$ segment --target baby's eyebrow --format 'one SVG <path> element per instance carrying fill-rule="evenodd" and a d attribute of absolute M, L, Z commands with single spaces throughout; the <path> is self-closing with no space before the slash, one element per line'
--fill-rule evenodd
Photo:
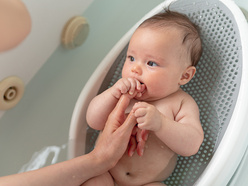
<path fill-rule="evenodd" d="M 165 61 L 165 59 L 161 57 L 150 54 L 144 54 L 144 55 L 146 58 L 155 62 L 158 61 L 156 62 L 161 61 Z M 128 56 L 132 55 L 130 56 L 134 55 L 134 56 L 138 54 L 134 51 L 136 50 L 128 49 L 126 55 Z"/>
<path fill-rule="evenodd" d="M 157 56 L 150 55 L 146 55 L 147 58 L 150 59 L 157 61 L 165 61 L 165 59 L 161 57 Z"/>

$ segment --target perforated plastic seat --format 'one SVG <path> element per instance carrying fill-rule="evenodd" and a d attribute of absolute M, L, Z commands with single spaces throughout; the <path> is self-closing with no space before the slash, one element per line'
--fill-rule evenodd
<path fill-rule="evenodd" d="M 236 169 L 246 149 L 248 141 L 248 124 L 247 120 L 248 108 L 248 101 L 246 97 L 248 94 L 248 81 L 247 54 L 243 53 L 248 50 L 248 30 L 246 20 L 237 6 L 231 1 L 222 1 L 212 0 L 204 1 L 198 0 L 191 2 L 184 0 L 179 0 L 172 3 L 169 1 L 164 2 L 151 11 L 124 36 L 110 52 L 101 63 L 83 90 L 76 105 L 72 119 L 70 133 L 70 144 L 69 154 L 71 158 L 92 150 L 95 140 L 97 137 L 97 132 L 88 128 L 85 119 L 85 115 L 87 107 L 91 99 L 97 94 L 103 91 L 114 84 L 121 76 L 121 70 L 125 59 L 128 42 L 132 34 L 140 23 L 145 19 L 163 10 L 164 7 L 170 6 L 170 10 L 174 10 L 185 14 L 201 28 L 201 36 L 203 43 L 203 54 L 197 68 L 197 72 L 194 78 L 186 85 L 181 87 L 187 92 L 196 100 L 200 110 L 200 118 L 204 130 L 205 138 L 199 151 L 196 155 L 189 157 L 183 157 L 179 156 L 176 168 L 173 173 L 165 182 L 168 185 L 191 185 L 196 184 L 201 185 L 226 185 Z"/>

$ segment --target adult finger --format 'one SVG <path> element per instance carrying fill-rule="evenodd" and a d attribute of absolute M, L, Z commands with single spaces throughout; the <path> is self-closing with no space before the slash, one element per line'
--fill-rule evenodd
<path fill-rule="evenodd" d="M 115 164 L 122 156 L 126 150 L 127 149 L 130 138 L 133 128 L 136 124 L 136 119 L 133 114 L 133 112 L 130 113 L 124 121 L 123 123 L 120 118 L 125 116 L 124 112 L 129 102 L 129 99 L 128 99 L 124 96 L 118 103 L 117 105 L 110 115 L 106 123 L 105 127 L 99 140 L 98 148 L 103 149 L 105 150 L 103 150 L 107 157 L 111 157 L 111 161 Z M 98 152 L 102 152 L 102 150 L 98 150 Z M 102 143 L 101 145 L 99 144 Z"/>
<path fill-rule="evenodd" d="M 138 142 L 137 148 L 137 152 L 139 156 L 142 156 L 144 152 L 145 144 L 148 138 L 148 135 L 149 131 L 147 130 L 139 130 L 136 136 L 137 144 Z"/>
<path fill-rule="evenodd" d="M 141 132 L 141 136 L 144 141 L 147 141 L 149 133 L 149 130 L 144 130 L 144 128 Z"/>
<path fill-rule="evenodd" d="M 131 157 L 134 153 L 136 149 L 137 145 L 137 143 L 135 137 L 136 136 L 131 136 L 130 138 L 128 151 L 128 155 Z"/>
<path fill-rule="evenodd" d="M 113 126 L 113 130 L 117 129 L 125 120 L 126 118 L 125 111 L 129 104 L 130 100 L 129 96 L 126 94 L 125 94 L 121 96 L 117 104 L 113 110 L 110 114 L 108 120 L 106 124 L 106 126 L 110 125 Z"/>
<path fill-rule="evenodd" d="M 141 140 L 142 141 L 138 142 L 137 149 L 137 153 L 140 157 L 141 156 L 144 154 L 145 145 L 145 141 Z"/>

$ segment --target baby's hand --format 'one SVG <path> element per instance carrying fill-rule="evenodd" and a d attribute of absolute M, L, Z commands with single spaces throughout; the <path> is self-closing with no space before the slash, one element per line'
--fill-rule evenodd
<path fill-rule="evenodd" d="M 137 102 L 133 107 L 134 114 L 137 119 L 136 119 L 138 124 L 138 128 L 146 130 L 155 131 L 153 132 L 160 130 L 162 123 L 161 116 L 162 118 L 161 112 L 154 106 L 145 102 Z"/>
<path fill-rule="evenodd" d="M 142 95 L 142 91 L 144 91 L 145 87 L 145 85 L 140 83 L 137 79 L 131 78 L 122 78 L 116 82 L 112 88 L 113 90 L 113 94 L 118 100 L 122 94 L 124 94 L 128 93 L 128 94 L 133 97 L 131 98 L 136 97 L 141 97 Z"/>

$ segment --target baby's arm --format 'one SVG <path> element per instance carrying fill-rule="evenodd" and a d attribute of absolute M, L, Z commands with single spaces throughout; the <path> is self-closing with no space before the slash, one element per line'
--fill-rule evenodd
<path fill-rule="evenodd" d="M 137 103 L 134 107 L 135 115 L 137 118 L 138 126 L 140 129 L 144 129 L 152 131 L 172 150 L 176 153 L 183 156 L 190 156 L 197 153 L 202 142 L 204 136 L 199 117 L 199 110 L 197 105 L 192 97 L 187 97 L 183 102 L 180 110 L 176 116 L 174 120 L 168 118 L 163 114 L 154 106 L 144 102 Z"/>
<path fill-rule="evenodd" d="M 133 78 L 122 78 L 116 82 L 113 86 L 95 97 L 90 103 L 86 115 L 87 121 L 90 127 L 97 130 L 103 130 L 104 127 L 108 117 L 111 112 L 117 103 L 122 94 L 126 94 L 127 92 L 130 96 L 130 100 L 131 99 L 136 96 L 138 97 L 141 96 L 141 93 L 145 88 L 146 87 L 137 80 Z"/>

